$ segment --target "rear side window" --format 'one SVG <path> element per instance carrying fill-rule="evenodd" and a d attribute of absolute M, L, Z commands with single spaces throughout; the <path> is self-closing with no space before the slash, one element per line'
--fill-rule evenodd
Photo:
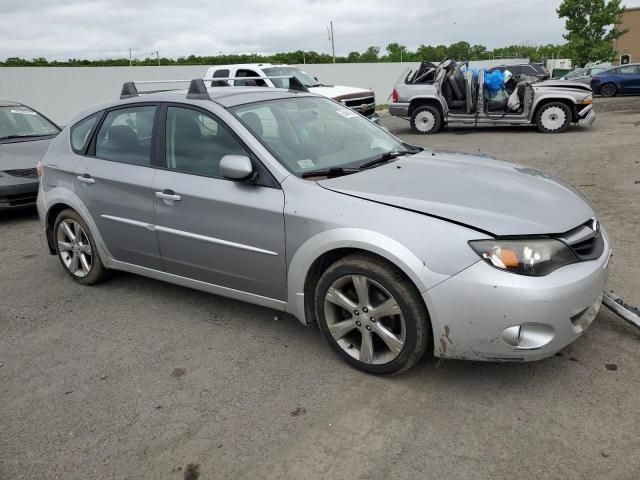
<path fill-rule="evenodd" d="M 71 146 L 73 151 L 79 154 L 83 154 L 87 146 L 90 136 L 92 130 L 101 115 L 101 112 L 92 115 L 76 123 L 70 130 Z"/>
<path fill-rule="evenodd" d="M 219 70 L 216 70 L 213 74 L 213 78 L 228 78 L 229 76 L 229 70 L 227 69 L 223 69 Z M 228 82 L 223 80 L 215 81 L 215 80 L 211 82 L 211 86 L 213 87 L 220 86 L 224 87 L 225 86 L 229 86 Z"/>
<path fill-rule="evenodd" d="M 234 83 L 235 86 L 253 86 L 268 87 L 265 81 L 259 78 L 254 78 L 260 76 L 255 71 L 246 69 L 241 69 L 236 72 L 236 77 L 251 77 L 247 80 L 235 80 Z"/>
<path fill-rule="evenodd" d="M 146 166 L 151 165 L 151 149 L 152 135 L 156 106 L 137 106 L 110 111 L 106 116 L 98 132 L 96 139 L 96 156 L 103 159 L 124 163 Z"/>

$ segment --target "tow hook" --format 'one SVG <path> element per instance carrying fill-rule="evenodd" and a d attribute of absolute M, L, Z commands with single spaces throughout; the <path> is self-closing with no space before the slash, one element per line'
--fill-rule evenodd
<path fill-rule="evenodd" d="M 604 291 L 603 301 L 604 305 L 621 317 L 628 323 L 640 329 L 640 309 L 627 304 L 617 295 L 610 291 Z"/>

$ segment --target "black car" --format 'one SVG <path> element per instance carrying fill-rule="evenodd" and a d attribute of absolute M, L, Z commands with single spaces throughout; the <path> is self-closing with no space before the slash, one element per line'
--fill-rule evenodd
<path fill-rule="evenodd" d="M 538 78 L 539 81 L 548 80 L 551 76 L 549 72 L 542 64 L 532 63 L 522 63 L 524 64 L 506 65 L 500 65 L 489 69 L 489 73 L 498 70 L 503 72 L 508 69 L 514 76 L 519 75 L 524 75 Z"/>
<path fill-rule="evenodd" d="M 60 131 L 60 127 L 33 109 L 20 103 L 0 101 L 0 211 L 11 209 L 31 206 L 35 205 L 39 183 L 36 168 L 37 164 L 43 157 L 51 141 Z"/>

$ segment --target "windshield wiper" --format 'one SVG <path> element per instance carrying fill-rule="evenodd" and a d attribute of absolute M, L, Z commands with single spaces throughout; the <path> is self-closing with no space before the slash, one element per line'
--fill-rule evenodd
<path fill-rule="evenodd" d="M 44 137 L 42 136 L 54 135 L 52 134 L 28 134 L 26 135 L 12 135 L 1 137 L 0 136 L 0 140 L 10 139 L 25 138 Z"/>
<path fill-rule="evenodd" d="M 386 163 L 397 158 L 397 157 L 407 155 L 411 155 L 419 152 L 416 151 L 412 151 L 411 150 L 398 152 L 398 151 L 387 152 L 374 159 L 363 164 L 359 166 L 360 170 L 366 169 L 381 164 Z"/>
<path fill-rule="evenodd" d="M 360 169 L 353 168 L 337 167 L 334 167 L 326 169 L 304 172 L 301 176 L 302 178 L 317 177 L 333 177 L 355 173 L 359 172 Z"/>

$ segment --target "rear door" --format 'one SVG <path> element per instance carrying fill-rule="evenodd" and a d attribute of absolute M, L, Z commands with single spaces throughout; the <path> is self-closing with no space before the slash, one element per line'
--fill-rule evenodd
<path fill-rule="evenodd" d="M 116 260 L 158 270 L 162 269 L 160 254 L 153 226 L 153 200 L 152 181 L 156 172 L 151 160 L 154 150 L 155 119 L 159 110 L 156 104 L 132 104 L 109 110 L 103 117 L 86 155 L 75 169 L 74 190 L 89 211 L 109 252 Z"/>
<path fill-rule="evenodd" d="M 221 120 L 209 112 L 184 105 L 168 105 L 163 115 L 165 146 L 163 150 L 165 159 L 163 168 L 159 168 L 153 182 L 155 198 L 155 227 L 166 272 L 243 292 L 280 300 L 286 299 L 286 278 L 284 224 L 284 194 L 275 180 L 266 181 L 270 176 L 248 149 Z M 220 177 L 219 166 L 221 158 L 229 154 L 249 156 L 260 173 L 258 183 L 246 183 L 227 180 Z"/>

